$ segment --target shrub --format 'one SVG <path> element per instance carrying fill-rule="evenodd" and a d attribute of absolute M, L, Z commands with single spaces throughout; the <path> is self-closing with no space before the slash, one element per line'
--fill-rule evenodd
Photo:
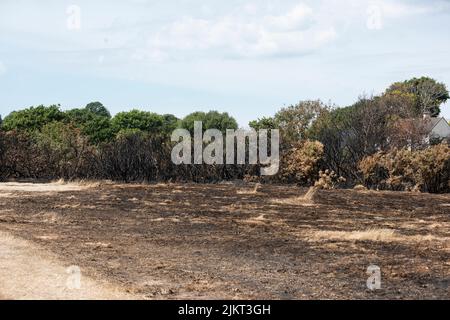
<path fill-rule="evenodd" d="M 50 164 L 46 163 L 42 156 L 43 153 L 39 149 L 34 138 L 29 132 L 11 131 L 1 133 L 2 147 L 1 166 L 0 171 L 2 180 L 10 178 L 40 178 L 47 175 L 53 169 Z"/>
<path fill-rule="evenodd" d="M 65 124 L 61 122 L 53 122 L 44 126 L 41 131 L 36 134 L 36 140 L 38 148 L 42 151 L 48 165 L 53 167 L 53 174 L 60 178 L 70 179 L 77 178 L 83 175 L 83 168 L 89 165 L 87 158 L 88 153 L 92 152 L 92 147 L 89 146 L 87 137 L 81 134 L 81 130 L 70 124 Z"/>
<path fill-rule="evenodd" d="M 365 183 L 368 187 L 391 190 L 419 190 L 423 192 L 441 193 L 450 191 L 450 149 L 448 145 L 444 144 L 440 144 L 421 150 L 414 151 L 406 149 L 393 149 L 392 151 L 385 153 L 380 152 L 365 158 L 360 162 L 359 167 L 363 175 Z"/>
<path fill-rule="evenodd" d="M 101 147 L 99 154 L 99 174 L 104 178 L 129 182 L 136 182 L 162 180 L 167 177 L 164 175 L 169 175 L 171 169 L 170 150 L 166 139 L 160 136 L 152 136 L 141 131 L 128 130 L 120 133 L 115 140 Z"/>
<path fill-rule="evenodd" d="M 279 176 L 281 181 L 290 183 L 311 184 L 317 179 L 321 159 L 322 159 L 324 146 L 320 142 L 307 140 L 287 150 L 281 157 L 281 164 Z"/>

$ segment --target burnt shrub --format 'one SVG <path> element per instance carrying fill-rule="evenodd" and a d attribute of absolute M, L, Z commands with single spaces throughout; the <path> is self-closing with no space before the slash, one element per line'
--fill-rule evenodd
<path fill-rule="evenodd" d="M 316 141 L 305 140 L 294 145 L 294 146 L 282 151 L 281 158 L 280 172 L 274 179 L 281 182 L 302 184 L 303 185 L 310 185 L 316 180 L 317 180 L 324 151 L 324 147 L 320 142 Z"/>
<path fill-rule="evenodd" d="M 370 188 L 375 188 L 387 190 L 412 190 L 435 193 L 442 193 L 450 191 L 450 149 L 448 145 L 443 143 L 420 150 L 398 149 L 394 149 L 386 153 L 379 152 L 371 156 L 366 157 L 360 162 L 359 167 L 363 175 L 366 186 Z"/>

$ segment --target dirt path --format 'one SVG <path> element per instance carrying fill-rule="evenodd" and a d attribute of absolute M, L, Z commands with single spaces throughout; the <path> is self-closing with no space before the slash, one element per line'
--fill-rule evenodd
<path fill-rule="evenodd" d="M 75 268 L 73 274 L 68 273 L 68 267 L 54 256 L 35 245 L 27 241 L 12 236 L 8 233 L 0 231 L 0 300 L 5 299 L 49 299 L 53 300 L 66 299 L 74 300 L 83 299 L 95 300 L 98 299 L 132 299 L 134 297 L 108 284 L 91 279 L 82 275 L 78 279 Z M 75 288 L 79 282 L 80 288 Z"/>

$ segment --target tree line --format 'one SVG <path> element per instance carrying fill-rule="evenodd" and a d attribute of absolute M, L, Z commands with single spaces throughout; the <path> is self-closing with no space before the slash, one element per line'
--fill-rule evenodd
<path fill-rule="evenodd" d="M 218 129 L 225 133 L 226 129 L 239 129 L 236 120 L 228 114 L 215 111 L 205 112 L 194 112 L 181 119 L 169 114 L 159 114 L 135 109 L 127 112 L 121 112 L 112 117 L 108 109 L 99 102 L 89 103 L 86 107 L 62 111 L 59 105 L 33 107 L 13 112 L 0 121 L 0 179 L 107 179 L 129 182 L 173 181 L 215 182 L 225 180 L 242 179 L 256 181 L 310 185 L 325 177 L 335 186 L 350 187 L 360 183 L 372 188 L 396 190 L 416 190 L 434 192 L 449 192 L 450 153 L 449 147 L 441 141 L 425 141 L 427 126 L 422 119 L 422 115 L 439 116 L 442 106 L 449 98 L 449 93 L 445 85 L 430 78 L 422 77 L 392 84 L 379 96 L 361 96 L 355 104 L 342 108 L 319 100 L 305 101 L 280 109 L 274 116 L 250 121 L 249 126 L 254 129 L 279 129 L 281 136 L 280 172 L 274 177 L 258 177 L 259 165 L 173 165 L 170 155 L 173 144 L 169 138 L 174 129 L 183 128 L 193 132 L 194 121 L 203 121 L 203 130 Z"/>

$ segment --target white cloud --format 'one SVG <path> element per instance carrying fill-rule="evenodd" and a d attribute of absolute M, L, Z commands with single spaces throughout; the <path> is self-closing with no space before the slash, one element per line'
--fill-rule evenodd
<path fill-rule="evenodd" d="M 79 60 L 83 57 L 93 62 L 100 54 L 105 55 L 105 64 L 136 63 L 209 59 L 242 58 L 301 55 L 325 48 L 337 38 L 345 40 L 348 35 L 366 27 L 373 30 L 379 30 L 396 19 L 432 12 L 443 8 L 443 0 L 407 2 L 403 0 L 332 0 L 308 1 L 295 0 L 273 1 L 236 0 L 211 6 L 210 2 L 198 0 L 186 0 L 179 2 L 157 2 L 146 0 L 131 0 L 111 3 L 105 13 L 105 0 L 95 1 L 79 0 L 79 5 L 82 10 L 82 28 L 77 32 L 69 32 L 65 27 L 68 16 L 64 5 L 46 1 L 47 5 L 38 5 L 31 1 L 18 2 L 8 1 L 0 3 L 0 37 L 29 52 L 38 51 L 76 53 Z M 16 16 L 11 12 L 20 12 L 20 17 Z M 81 66 L 85 61 L 78 61 Z"/>
<path fill-rule="evenodd" d="M 343 27 L 355 26 L 355 22 L 360 21 L 367 15 L 366 25 L 369 29 L 376 30 L 382 29 L 386 21 L 390 21 L 400 18 L 434 12 L 436 3 L 432 4 L 420 2 L 410 3 L 399 0 L 350 0 L 345 2 L 332 0 L 326 0 L 310 6 L 304 3 L 292 2 L 292 6 L 280 5 L 269 2 L 264 6 L 252 2 L 244 3 L 237 11 L 227 12 L 218 16 L 204 16 L 200 18 L 193 15 L 186 15 L 161 27 L 147 38 L 145 47 L 140 48 L 140 56 L 143 60 L 162 61 L 170 59 L 185 59 L 211 57 L 251 58 L 258 57 L 289 55 L 299 55 L 319 49 L 334 41 L 341 32 Z"/>
<path fill-rule="evenodd" d="M 185 57 L 191 55 L 218 54 L 222 56 L 239 57 L 252 57 L 289 54 L 301 54 L 316 49 L 334 39 L 337 34 L 335 29 L 331 26 L 323 26 L 315 23 L 313 9 L 307 5 L 301 4 L 293 7 L 280 15 L 267 14 L 263 15 L 253 15 L 258 9 L 253 5 L 246 6 L 242 14 L 229 14 L 209 19 L 201 19 L 187 16 L 164 27 L 147 40 L 149 55 L 156 54 L 160 57 L 161 53 L 167 57 L 176 58 L 181 56 Z"/>
<path fill-rule="evenodd" d="M 285 31 L 289 31 L 302 29 L 310 26 L 313 20 L 313 9 L 305 4 L 299 4 L 283 15 L 275 16 L 269 16 L 265 18 L 267 24 L 277 30 Z"/>

